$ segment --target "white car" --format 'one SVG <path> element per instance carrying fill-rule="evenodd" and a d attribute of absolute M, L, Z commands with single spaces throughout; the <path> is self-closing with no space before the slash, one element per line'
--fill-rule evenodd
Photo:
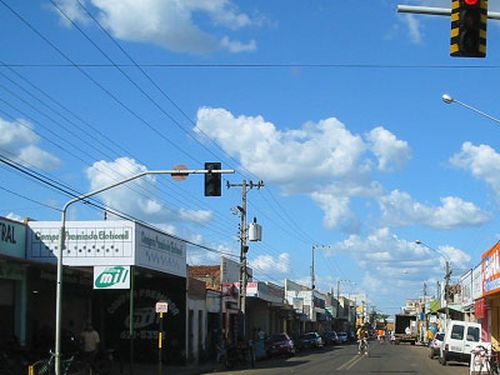
<path fill-rule="evenodd" d="M 439 358 L 439 362 L 444 366 L 450 361 L 469 362 L 471 357 L 471 351 L 478 345 L 482 345 L 486 347 L 490 347 L 490 343 L 485 343 L 481 341 L 482 333 L 482 328 L 480 324 L 476 323 L 462 321 L 450 320 L 447 325 L 443 342 L 440 347 Z"/>
<path fill-rule="evenodd" d="M 445 333 L 443 332 L 437 332 L 434 336 L 433 340 L 430 341 L 429 346 L 429 358 L 433 359 L 435 356 L 439 356 L 440 350 L 444 339 Z"/>

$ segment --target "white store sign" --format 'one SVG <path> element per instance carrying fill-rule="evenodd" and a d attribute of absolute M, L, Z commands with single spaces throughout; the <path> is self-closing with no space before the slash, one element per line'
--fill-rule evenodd
<path fill-rule="evenodd" d="M 93 289 L 130 289 L 130 266 L 94 266 L 94 276 Z"/>
<path fill-rule="evenodd" d="M 66 247 L 63 254 L 63 264 L 70 266 L 138 266 L 186 278 L 186 246 L 184 242 L 152 228 L 134 222 L 109 220 L 107 221 L 67 221 L 66 226 Z M 27 258 L 34 261 L 55 263 L 58 251 L 61 222 L 33 222 L 28 223 L 27 234 Z"/>

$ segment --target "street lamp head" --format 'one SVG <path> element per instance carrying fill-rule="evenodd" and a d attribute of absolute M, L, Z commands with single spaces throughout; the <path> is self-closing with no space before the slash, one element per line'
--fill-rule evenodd
<path fill-rule="evenodd" d="M 444 94 L 442 95 L 442 99 L 446 104 L 450 104 L 454 102 L 454 99 L 450 96 L 448 94 Z"/>

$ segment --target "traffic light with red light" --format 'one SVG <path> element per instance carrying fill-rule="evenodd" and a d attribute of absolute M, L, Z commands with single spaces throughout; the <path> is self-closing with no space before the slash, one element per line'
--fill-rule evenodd
<path fill-rule="evenodd" d="M 205 175 L 204 196 L 221 196 L 221 173 L 211 173 L 212 170 L 221 170 L 221 162 L 205 162 L 205 170 L 209 171 Z"/>
<path fill-rule="evenodd" d="M 488 0 L 452 0 L 451 29 L 451 40 L 450 55 L 461 57 L 486 57 L 486 32 Z"/>

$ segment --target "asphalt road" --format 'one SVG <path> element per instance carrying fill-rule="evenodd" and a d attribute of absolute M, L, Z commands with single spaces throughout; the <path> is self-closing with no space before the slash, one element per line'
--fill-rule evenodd
<path fill-rule="evenodd" d="M 468 364 L 451 363 L 447 366 L 441 366 L 436 359 L 432 360 L 427 357 L 428 349 L 420 346 L 380 344 L 374 341 L 370 341 L 370 353 L 369 357 L 357 355 L 357 347 L 353 345 L 330 347 L 320 350 L 298 353 L 295 357 L 287 359 L 274 359 L 257 362 L 256 369 L 236 369 L 229 371 L 225 370 L 214 373 L 221 374 L 259 374 L 267 375 L 290 374 L 309 374 L 313 375 L 332 374 L 346 374 L 367 375 L 380 374 L 389 375 L 393 374 L 410 375 L 465 375 L 469 374 Z"/>

